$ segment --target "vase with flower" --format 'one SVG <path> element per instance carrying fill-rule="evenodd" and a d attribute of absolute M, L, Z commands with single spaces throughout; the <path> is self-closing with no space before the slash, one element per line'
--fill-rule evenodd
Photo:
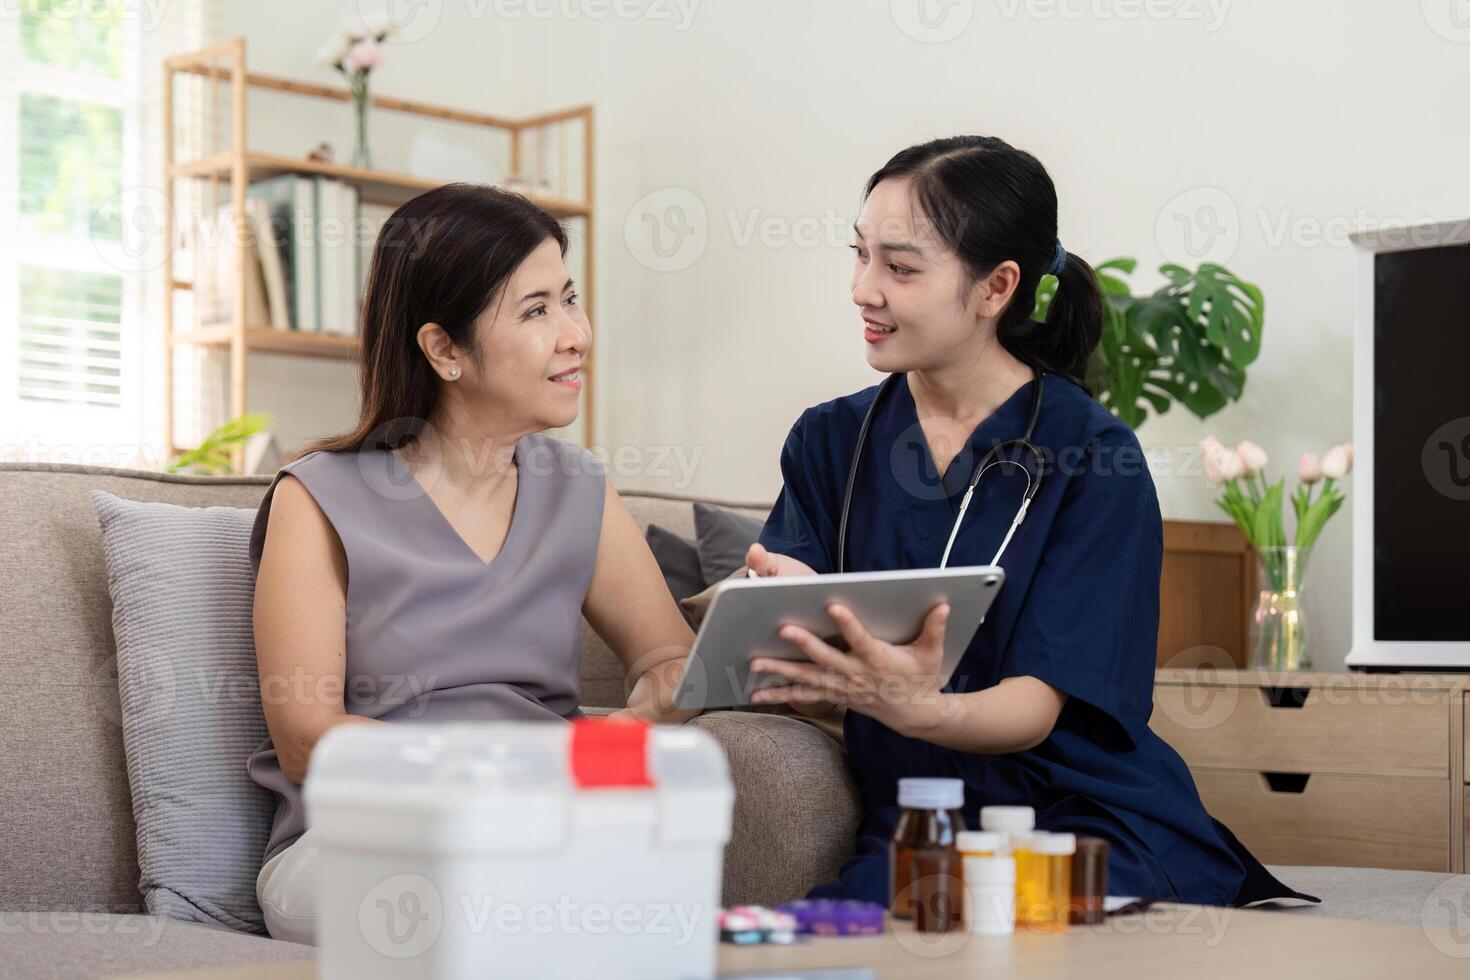
<path fill-rule="evenodd" d="M 370 80 L 372 71 L 381 64 L 383 53 L 382 43 L 392 35 L 392 25 L 384 19 L 359 22 L 352 20 L 345 22 L 342 28 L 324 43 L 318 53 L 319 63 L 340 73 L 347 83 L 355 118 L 353 154 L 350 161 L 353 166 L 368 169 L 373 167 L 368 137 L 368 118 L 371 101 Z"/>
<path fill-rule="evenodd" d="M 1352 445 L 1345 443 L 1331 448 L 1322 457 L 1306 452 L 1298 462 L 1298 484 L 1290 499 L 1297 524 L 1289 543 L 1284 522 L 1285 478 L 1270 483 L 1266 475 L 1270 457 L 1258 444 L 1247 440 L 1230 449 L 1211 435 L 1201 443 L 1204 472 L 1211 485 L 1223 489 L 1217 504 L 1229 514 L 1258 554 L 1260 586 L 1251 623 L 1251 648 L 1248 666 L 1282 670 L 1303 670 L 1311 667 L 1310 632 L 1302 607 L 1302 595 L 1312 549 L 1327 521 L 1341 506 L 1346 496 L 1337 484 L 1352 471 Z"/>

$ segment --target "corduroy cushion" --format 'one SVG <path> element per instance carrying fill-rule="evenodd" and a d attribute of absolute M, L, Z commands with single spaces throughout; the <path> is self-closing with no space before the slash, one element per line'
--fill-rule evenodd
<path fill-rule="evenodd" d="M 255 897 L 255 884 L 275 808 L 273 795 L 250 780 L 243 763 L 267 735 L 259 694 L 252 626 L 253 580 L 247 549 L 256 510 L 225 507 L 188 508 L 164 503 L 129 501 L 96 489 L 90 495 L 102 529 L 115 640 L 123 742 L 134 815 L 141 890 L 150 913 L 264 934 L 264 921 Z"/>

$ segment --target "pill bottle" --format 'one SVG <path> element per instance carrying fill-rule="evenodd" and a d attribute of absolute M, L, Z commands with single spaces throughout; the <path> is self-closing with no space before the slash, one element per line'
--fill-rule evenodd
<path fill-rule="evenodd" d="M 957 834 L 956 845 L 962 859 L 973 856 L 991 856 L 1008 852 L 1007 842 L 1003 834 L 991 831 L 963 831 Z"/>
<path fill-rule="evenodd" d="M 901 809 L 889 850 L 890 912 L 895 919 L 913 919 L 914 913 L 916 866 L 915 857 L 923 851 L 926 867 L 938 869 L 937 873 L 954 878 L 953 893 L 962 897 L 955 903 L 959 908 L 947 909 L 947 918 L 952 915 L 956 925 L 962 924 L 963 888 L 955 837 L 965 828 L 962 812 L 964 783 L 958 779 L 936 778 L 905 778 L 899 780 L 899 804 Z M 946 882 L 933 882 L 934 886 L 947 886 Z M 948 894 L 948 887 L 940 887 L 939 891 Z"/>
<path fill-rule="evenodd" d="M 1107 875 L 1109 844 L 1104 838 L 1082 836 L 1076 839 L 1076 851 L 1072 860 L 1071 883 L 1072 901 L 1069 912 L 1069 921 L 1073 924 L 1098 924 L 1105 920 L 1104 900 L 1107 893 Z"/>
<path fill-rule="evenodd" d="M 1005 806 L 995 805 L 982 807 L 980 811 L 980 824 L 982 830 L 1011 835 L 1030 833 L 1035 827 L 1035 813 L 1033 808 L 1028 806 Z"/>
<path fill-rule="evenodd" d="M 1038 842 L 1047 835 L 1045 831 L 1034 831 L 1007 835 L 1015 864 L 1015 921 L 1017 926 L 1024 926 L 1028 924 L 1033 909 L 1042 906 L 1047 898 L 1047 881 L 1045 864 L 1042 857 L 1036 850 Z"/>
<path fill-rule="evenodd" d="M 965 854 L 963 864 L 966 898 L 966 924 L 970 932 L 985 935 L 1005 935 L 1013 932 L 1015 923 L 1016 869 L 1015 859 L 1010 854 L 982 855 Z"/>
<path fill-rule="evenodd" d="M 1071 866 L 1076 847 L 1076 837 L 1070 833 L 1042 833 L 1033 837 L 1030 845 L 1035 856 L 1036 871 L 1033 879 L 1039 885 L 1034 896 L 1028 896 L 1028 905 L 1017 922 L 1034 931 L 1050 932 L 1065 931 L 1068 925 L 1068 914 L 1071 901 Z"/>

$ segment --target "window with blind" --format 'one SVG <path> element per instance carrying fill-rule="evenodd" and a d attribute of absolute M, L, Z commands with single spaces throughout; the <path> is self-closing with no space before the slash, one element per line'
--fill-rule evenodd
<path fill-rule="evenodd" d="M 77 4 L 68 0 L 27 0 L 0 21 L 0 59 L 7 67 L 0 80 L 0 151 L 11 158 L 0 162 L 0 228 L 6 229 L 0 258 L 0 441 L 13 456 L 101 461 L 109 456 L 126 455 L 139 436 L 137 279 L 143 272 L 125 247 L 123 222 L 137 194 L 139 20 L 127 4 Z"/>

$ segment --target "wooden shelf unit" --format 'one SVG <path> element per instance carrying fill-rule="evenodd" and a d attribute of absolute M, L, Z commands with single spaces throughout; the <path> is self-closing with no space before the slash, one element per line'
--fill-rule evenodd
<path fill-rule="evenodd" d="M 247 144 L 247 93 L 251 88 L 280 91 L 311 98 L 348 102 L 351 95 L 341 89 L 251 72 L 246 69 L 245 38 L 238 37 L 166 59 L 163 96 L 165 181 L 163 224 L 166 244 L 164 261 L 165 399 L 164 441 L 173 454 L 185 450 L 174 442 L 174 345 L 179 344 L 228 349 L 230 360 L 230 418 L 244 414 L 249 353 L 256 352 L 354 360 L 360 351 L 357 336 L 278 330 L 245 322 L 246 249 L 236 250 L 232 318 L 227 322 L 175 328 L 173 293 L 194 287 L 176 276 L 175 180 L 198 179 L 229 184 L 233 222 L 243 224 L 247 186 L 252 182 L 287 173 L 329 176 L 355 186 L 363 203 L 395 207 L 445 181 L 401 173 L 250 150 Z M 566 123 L 580 123 L 582 148 L 582 200 L 572 200 L 535 191 L 522 192 L 560 220 L 577 219 L 583 223 L 585 247 L 580 292 L 588 317 L 593 314 L 595 176 L 593 107 L 587 104 L 519 119 L 377 95 L 370 99 L 376 109 L 505 131 L 509 138 L 509 173 L 521 174 L 525 134 L 541 128 Z M 231 129 L 228 147 L 190 159 L 175 158 L 175 81 L 186 74 L 230 85 Z M 595 373 L 590 350 L 584 360 L 582 430 L 584 443 L 592 446 L 595 436 Z M 243 464 L 243 448 L 237 448 L 232 461 L 237 472 Z"/>

